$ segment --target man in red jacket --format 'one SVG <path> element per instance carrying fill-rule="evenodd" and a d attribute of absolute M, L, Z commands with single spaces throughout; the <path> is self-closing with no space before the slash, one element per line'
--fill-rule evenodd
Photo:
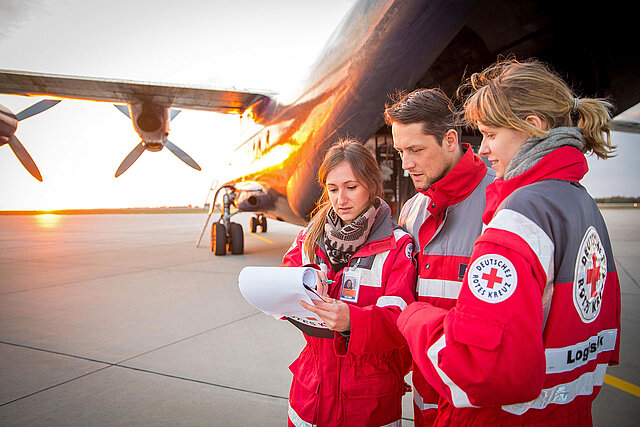
<path fill-rule="evenodd" d="M 392 128 L 394 146 L 401 156 L 403 169 L 410 174 L 418 193 L 404 204 L 398 221 L 412 236 L 416 243 L 418 278 L 416 289 L 417 299 L 447 310 L 455 306 L 475 240 L 480 235 L 482 228 L 482 215 L 485 205 L 485 189 L 495 178 L 494 170 L 488 170 L 483 161 L 473 153 L 469 144 L 461 144 L 456 129 L 453 108 L 447 96 L 440 89 L 419 89 L 402 97 L 386 108 L 385 120 Z M 412 382 L 414 390 L 414 417 L 416 426 L 427 426 L 432 424 L 436 417 L 439 395 L 428 383 L 414 363 Z"/>

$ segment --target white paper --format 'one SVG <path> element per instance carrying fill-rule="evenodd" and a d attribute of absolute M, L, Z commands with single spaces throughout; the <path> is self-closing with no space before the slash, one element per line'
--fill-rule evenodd
<path fill-rule="evenodd" d="M 315 290 L 319 277 L 316 269 L 309 267 L 261 267 L 247 266 L 241 270 L 238 280 L 239 289 L 246 300 L 251 304 L 265 313 L 279 317 L 286 316 L 294 316 L 304 318 L 312 318 L 320 320 L 315 314 L 305 309 L 300 304 L 301 300 L 313 305 L 311 299 L 320 300 L 318 296 L 304 288 L 305 284 L 310 288 Z"/>

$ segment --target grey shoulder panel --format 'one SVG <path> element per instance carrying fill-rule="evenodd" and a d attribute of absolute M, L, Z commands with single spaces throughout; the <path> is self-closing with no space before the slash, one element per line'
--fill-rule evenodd
<path fill-rule="evenodd" d="M 555 245 L 554 261 L 556 282 L 565 283 L 573 281 L 574 266 L 578 251 L 584 235 L 591 226 L 595 227 L 605 247 L 608 271 L 614 271 L 615 267 L 609 238 L 605 223 L 595 202 L 587 192 L 585 188 L 578 183 L 560 180 L 545 180 L 525 186 L 513 192 L 501 205 L 501 209 L 509 209 L 520 213 L 538 225 L 549 237 Z"/>

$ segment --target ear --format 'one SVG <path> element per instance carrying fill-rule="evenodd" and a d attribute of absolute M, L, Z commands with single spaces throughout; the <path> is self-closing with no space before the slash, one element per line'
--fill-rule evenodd
<path fill-rule="evenodd" d="M 542 120 L 539 116 L 535 115 L 531 114 L 533 115 L 528 115 L 525 119 L 526 122 L 535 127 L 541 130 L 547 130 L 547 126 L 546 122 Z"/>
<path fill-rule="evenodd" d="M 442 142 L 446 147 L 448 151 L 452 152 L 456 150 L 458 146 L 458 133 L 453 129 L 449 129 L 446 133 L 444 137 Z"/>

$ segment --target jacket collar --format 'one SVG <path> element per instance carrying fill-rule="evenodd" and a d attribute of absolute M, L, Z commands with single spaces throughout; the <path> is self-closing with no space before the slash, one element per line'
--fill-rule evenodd
<path fill-rule="evenodd" d="M 553 179 L 568 181 L 579 182 L 588 170 L 588 165 L 585 157 L 576 147 L 564 146 L 554 150 L 545 156 L 535 165 L 525 172 L 513 178 L 505 180 L 498 178 L 493 183 L 488 186 L 486 191 L 487 199 L 485 210 L 483 214 L 483 223 L 488 225 L 501 203 L 512 193 L 519 188 L 539 181 Z"/>
<path fill-rule="evenodd" d="M 469 144 L 465 143 L 461 145 L 464 152 L 462 157 L 450 172 L 441 179 L 432 185 L 426 190 L 417 190 L 421 193 L 429 197 L 430 201 L 427 209 L 432 215 L 437 216 L 448 207 L 458 203 L 468 197 L 475 189 L 487 172 L 487 168 L 483 161 L 477 156 L 473 152 Z"/>

